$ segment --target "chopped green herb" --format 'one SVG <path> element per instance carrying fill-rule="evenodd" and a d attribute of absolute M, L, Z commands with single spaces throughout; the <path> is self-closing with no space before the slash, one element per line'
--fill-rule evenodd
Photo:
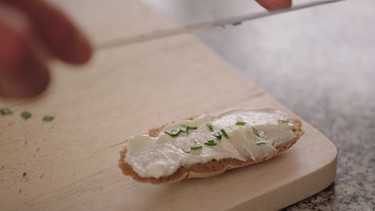
<path fill-rule="evenodd" d="M 242 22 L 236 22 L 231 24 L 234 26 L 236 26 L 242 24 Z"/>
<path fill-rule="evenodd" d="M 171 134 L 175 136 L 176 136 L 181 132 L 183 131 L 179 128 L 178 128 L 174 130 L 172 130 Z"/>
<path fill-rule="evenodd" d="M 174 137 L 178 136 L 181 132 L 186 132 L 188 135 L 190 130 L 196 130 L 199 128 L 195 126 L 181 125 L 181 127 L 173 129 L 173 130 L 169 132 L 167 131 L 165 131 L 165 134 L 170 135 L 168 136 Z"/>
<path fill-rule="evenodd" d="M 263 140 L 259 140 L 261 141 L 257 141 L 256 144 L 257 145 L 262 145 L 267 143 Z"/>
<path fill-rule="evenodd" d="M 221 136 L 220 132 L 216 132 L 212 134 L 214 135 L 213 136 L 219 140 L 223 139 L 222 138 L 222 134 Z"/>
<path fill-rule="evenodd" d="M 209 140 L 203 144 L 206 144 L 204 145 L 210 146 L 214 146 L 218 144 L 213 140 Z"/>
<path fill-rule="evenodd" d="M 176 137 L 180 133 L 182 132 L 181 128 L 175 128 L 177 129 L 173 129 L 171 132 L 165 131 L 165 135 L 166 134 L 172 137 Z"/>
<path fill-rule="evenodd" d="M 211 132 L 215 131 L 214 130 L 212 125 L 208 123 L 206 125 Z"/>
<path fill-rule="evenodd" d="M 194 150 L 195 151 L 196 150 L 200 150 L 204 147 L 201 145 L 198 146 L 184 147 L 182 149 L 185 153 L 189 153 Z"/>
<path fill-rule="evenodd" d="M 189 125 L 185 126 L 186 129 L 186 133 L 189 134 L 189 130 L 196 130 L 199 128 L 195 126 L 187 126 Z"/>
<path fill-rule="evenodd" d="M 178 130 L 178 129 L 182 131 L 179 132 L 186 132 L 186 126 L 185 125 L 181 125 L 181 127 L 177 129 L 176 129 L 174 130 Z"/>
<path fill-rule="evenodd" d="M 223 136 L 228 139 L 229 137 L 229 136 L 225 130 L 223 129 L 220 130 Z"/>
<path fill-rule="evenodd" d="M 201 145 L 197 146 L 193 146 L 189 148 L 193 151 L 194 150 L 200 150 L 204 147 Z"/>
<path fill-rule="evenodd" d="M 254 133 L 257 137 L 260 137 L 258 130 L 254 127 L 252 127 L 252 129 Z"/>
<path fill-rule="evenodd" d="M 186 127 L 190 130 L 194 130 L 198 129 L 198 127 L 194 126 L 188 126 Z"/>
<path fill-rule="evenodd" d="M 0 110 L 0 114 L 4 115 L 8 115 L 13 113 L 13 111 L 11 109 L 7 108 L 3 108 L 1 109 Z"/>
<path fill-rule="evenodd" d="M 278 120 L 279 125 L 280 124 L 289 123 L 289 121 L 287 120 Z"/>
<path fill-rule="evenodd" d="M 48 122 L 53 120 L 54 118 L 54 116 L 50 115 L 45 115 L 42 120 L 45 121 L 47 121 Z"/>
<path fill-rule="evenodd" d="M 25 119 L 29 119 L 32 115 L 30 112 L 26 111 L 25 111 L 21 113 L 21 117 Z"/>
<path fill-rule="evenodd" d="M 238 121 L 238 123 L 237 121 L 235 125 L 242 126 L 246 125 L 246 122 L 240 121 Z"/>

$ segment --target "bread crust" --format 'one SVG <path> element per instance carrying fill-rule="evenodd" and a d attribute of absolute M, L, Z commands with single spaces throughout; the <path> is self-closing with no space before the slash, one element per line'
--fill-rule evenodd
<path fill-rule="evenodd" d="M 188 166 L 183 166 L 179 167 L 177 171 L 171 175 L 164 177 L 157 178 L 149 177 L 145 178 L 138 175 L 129 164 L 125 162 L 125 159 L 127 151 L 126 145 L 120 153 L 120 159 L 118 163 L 120 168 L 124 175 L 131 176 L 135 180 L 141 182 L 155 184 L 164 184 L 178 182 L 190 178 L 204 178 L 218 175 L 222 174 L 226 171 L 231 169 L 243 167 L 262 162 L 270 159 L 285 151 L 295 144 L 305 132 L 302 129 L 302 122 L 298 119 L 293 119 L 295 127 L 292 129 L 295 135 L 294 139 L 282 144 L 275 146 L 276 152 L 260 158 L 255 160 L 249 157 L 244 161 L 239 160 L 231 158 L 227 158 L 219 160 L 212 160 L 208 162 L 196 164 Z M 166 125 L 156 128 L 150 129 L 147 134 L 155 138 L 162 131 L 165 126 Z M 190 117 L 189 120 L 195 119 Z"/>

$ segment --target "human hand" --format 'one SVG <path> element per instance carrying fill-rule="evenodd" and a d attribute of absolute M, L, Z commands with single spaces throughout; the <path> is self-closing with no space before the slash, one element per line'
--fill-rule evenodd
<path fill-rule="evenodd" d="M 57 58 L 69 63 L 78 64 L 84 63 L 90 59 L 93 50 L 89 41 L 69 19 L 66 15 L 57 8 L 43 0 L 0 0 L 0 96 L 9 97 L 30 97 L 38 95 L 47 87 L 49 80 L 49 72 L 47 64 L 50 59 Z M 291 6 L 291 0 L 255 0 L 261 5 L 268 10 L 274 10 Z"/>
<path fill-rule="evenodd" d="M 273 10 L 281 9 L 291 7 L 292 3 L 292 0 L 256 0 L 257 2 L 265 8 L 270 11 Z"/>
<path fill-rule="evenodd" d="M 49 71 L 46 63 L 51 59 L 56 58 L 69 63 L 76 64 L 81 64 L 86 62 L 90 59 L 92 52 L 92 46 L 88 40 L 69 19 L 64 13 L 46 1 L 40 0 L 0 0 L 0 96 L 21 98 L 22 97 L 32 97 L 38 95 L 47 87 L 49 80 Z"/>

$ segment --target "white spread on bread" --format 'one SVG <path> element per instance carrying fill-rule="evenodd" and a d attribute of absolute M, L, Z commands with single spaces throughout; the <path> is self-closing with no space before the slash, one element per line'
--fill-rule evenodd
<path fill-rule="evenodd" d="M 180 166 L 188 166 L 201 163 L 228 158 L 233 158 L 242 161 L 250 159 L 256 160 L 260 158 L 268 157 L 273 155 L 278 152 L 275 147 L 295 138 L 295 133 L 293 132 L 294 122 L 287 116 L 278 110 L 268 109 L 234 109 L 222 113 L 216 114 L 201 115 L 193 120 L 188 120 L 178 121 L 168 125 L 162 130 L 157 137 L 152 137 L 148 135 L 139 135 L 130 137 L 127 142 L 127 151 L 125 160 L 139 176 L 158 178 L 172 175 Z M 180 128 L 183 130 L 173 137 L 167 134 Z M 192 128 L 186 132 L 186 127 Z M 212 125 L 211 129 L 208 125 Z M 227 137 L 222 133 L 226 133 Z"/>

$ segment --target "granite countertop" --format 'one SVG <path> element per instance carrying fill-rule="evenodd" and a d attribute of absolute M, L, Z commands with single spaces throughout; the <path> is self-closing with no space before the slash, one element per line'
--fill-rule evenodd
<path fill-rule="evenodd" d="M 215 28 L 195 34 L 219 54 L 239 69 L 244 75 L 324 134 L 336 145 L 339 153 L 338 157 L 337 178 L 333 184 L 321 192 L 289 207 L 284 210 L 375 210 L 375 68 L 375 2 L 371 0 L 356 0 L 337 3 L 250 22 L 245 22 L 238 26 L 231 26 L 224 28 Z M 259 10 L 254 3 L 246 1 L 217 1 L 213 4 L 185 0 L 175 4 L 170 1 L 152 1 L 159 7 L 177 21 L 185 24 L 200 20 L 224 17 L 232 14 L 245 13 L 249 10 Z M 302 2 L 295 0 L 294 3 Z"/>

